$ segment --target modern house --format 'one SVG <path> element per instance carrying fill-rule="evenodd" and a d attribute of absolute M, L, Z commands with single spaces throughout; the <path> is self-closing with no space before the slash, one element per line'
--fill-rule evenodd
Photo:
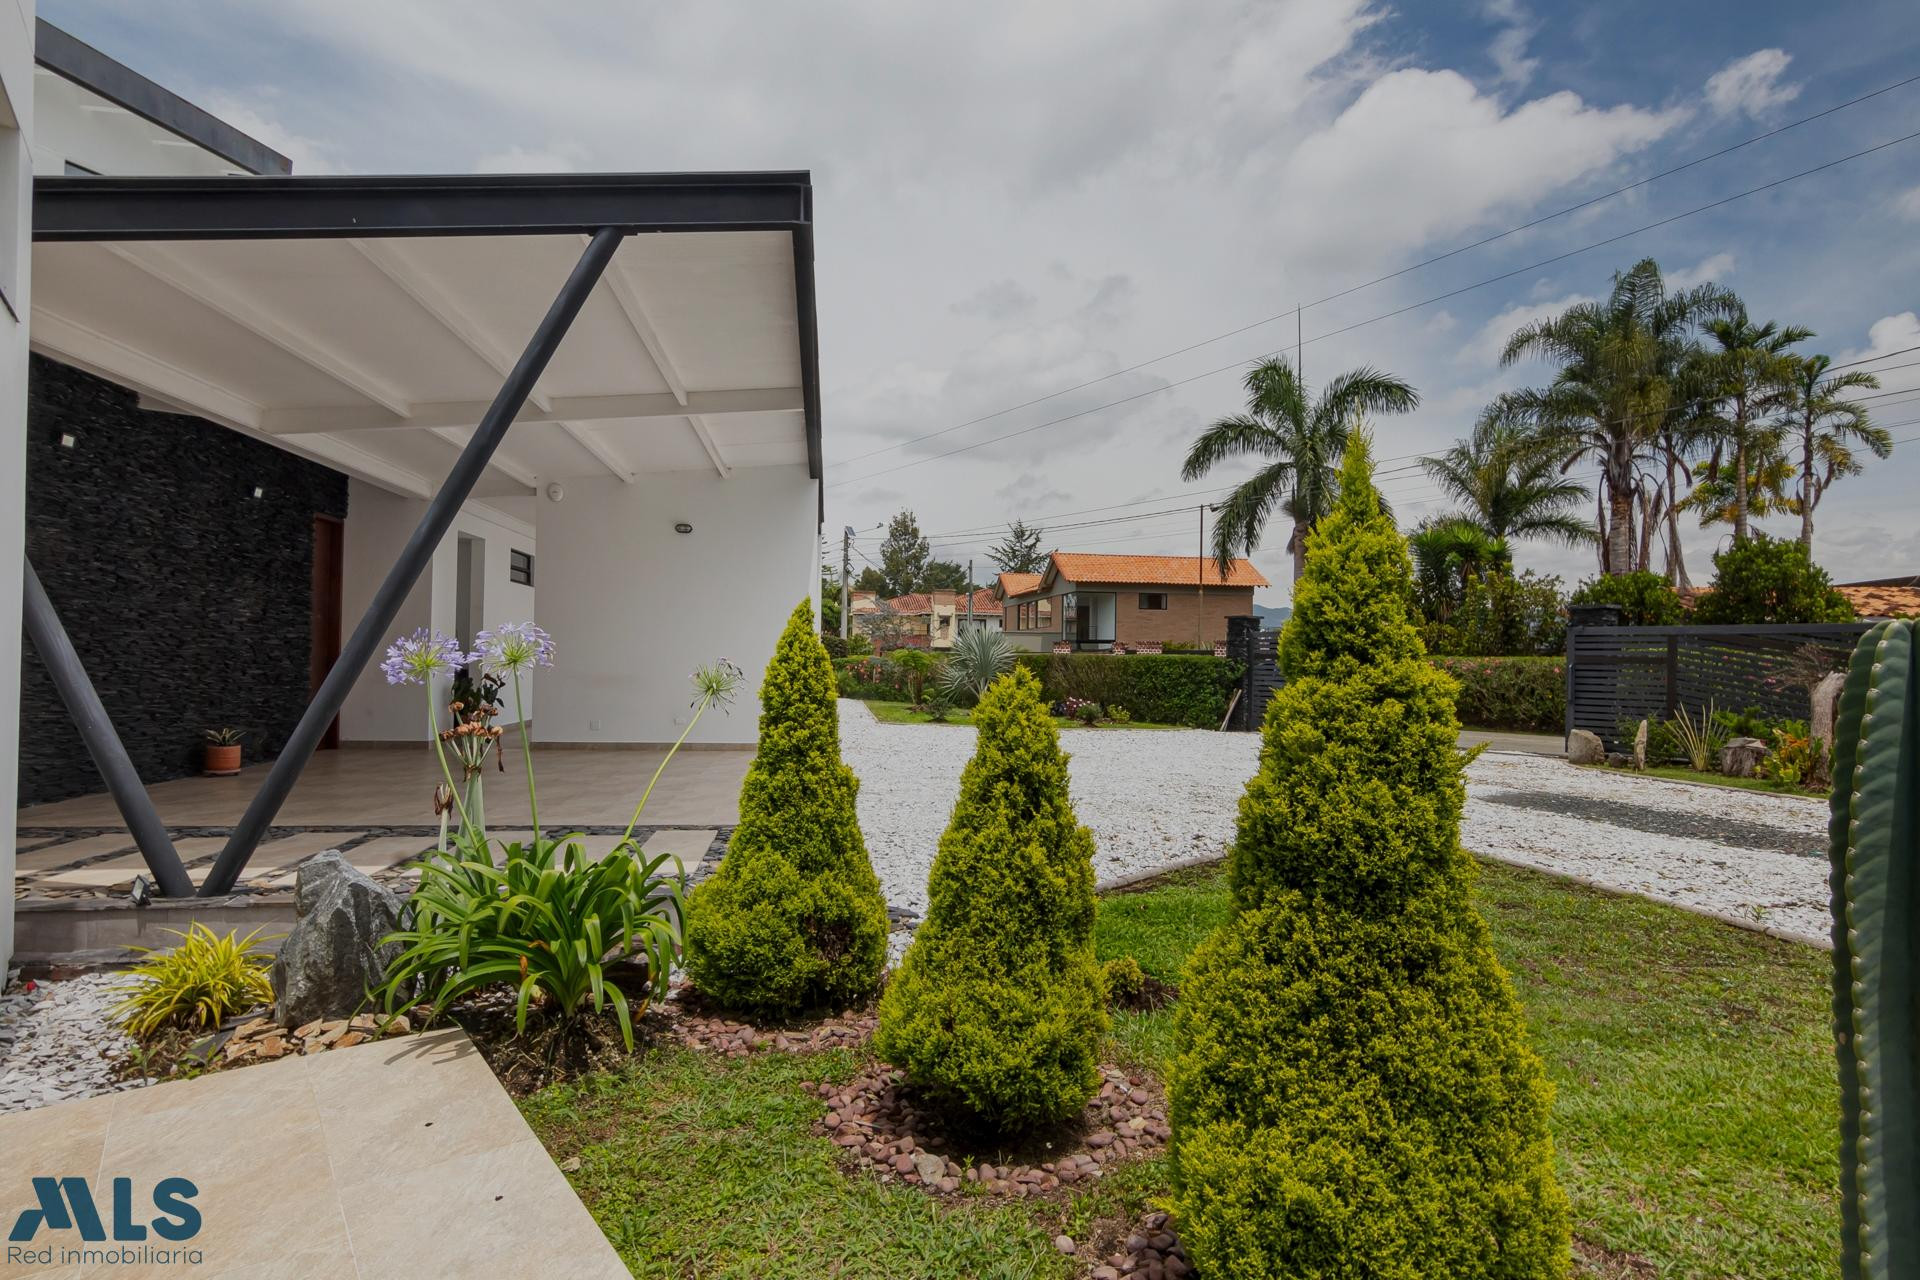
<path fill-rule="evenodd" d="M 1002 574 L 994 589 L 1003 604 L 1003 630 L 1019 647 L 1040 652 L 1065 648 L 1076 651 L 1155 650 L 1171 646 L 1211 648 L 1227 639 L 1227 618 L 1252 614 L 1254 589 L 1270 584 L 1248 559 L 1235 560 L 1225 575 L 1212 557 L 1148 556 L 1054 551 L 1041 574 Z"/>
<path fill-rule="evenodd" d="M 7 809 L 108 787 L 151 866 L 173 857 L 143 786 L 194 770 L 203 728 L 242 728 L 250 762 L 274 761 L 222 854 L 202 892 L 224 891 L 314 751 L 422 740 L 419 702 L 387 688 L 373 660 L 391 637 L 429 626 L 466 640 L 501 621 L 532 619 L 556 636 L 558 656 L 530 692 L 542 742 L 638 747 L 673 740 L 687 721 L 687 672 L 724 655 L 746 669 L 742 705 L 701 720 L 696 742 L 750 744 L 760 674 L 788 612 L 816 596 L 821 454 L 809 175 L 803 173 L 300 177 L 283 156 L 13 4 L 0 33 L 0 287 L 7 338 L 0 398 L 0 679 L 18 713 L 0 717 L 0 801 Z M 737 588 L 726 609 L 667 608 L 718 580 Z M 0 882 L 13 882 L 13 822 L 0 833 Z M 0 905 L 0 957 L 9 952 L 11 893 Z M 18 650 L 23 600 L 30 645 Z"/>

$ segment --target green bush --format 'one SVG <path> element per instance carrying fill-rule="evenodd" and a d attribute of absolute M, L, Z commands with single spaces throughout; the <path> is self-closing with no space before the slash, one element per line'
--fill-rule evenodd
<path fill-rule="evenodd" d="M 849 641 L 834 632 L 824 630 L 821 634 L 822 643 L 831 659 L 838 660 L 848 657 L 850 653 Z"/>
<path fill-rule="evenodd" d="M 1072 697 L 1106 706 L 1117 702 L 1126 707 L 1136 721 L 1216 729 L 1226 712 L 1227 702 L 1243 671 L 1239 663 L 1206 655 L 1027 654 L 1020 655 L 1017 661 L 1040 681 L 1044 700 L 1050 705 Z"/>
<path fill-rule="evenodd" d="M 1236 915 L 1193 955 L 1183 982 L 1169 1082 L 1175 1210 L 1182 1239 L 1202 1274 L 1248 1280 L 1283 1277 L 1520 1278 L 1565 1276 L 1570 1264 L 1569 1208 L 1556 1180 L 1548 1122 L 1552 1093 L 1472 898 L 1472 864 L 1457 839 L 1464 794 L 1451 680 L 1427 662 L 1408 613 L 1410 570 L 1405 547 L 1374 493 L 1364 435 L 1348 447 L 1336 510 L 1309 538 L 1306 568 L 1281 645 L 1289 682 L 1273 699 L 1264 725 L 1259 769 L 1244 794 L 1228 868 Z"/>
<path fill-rule="evenodd" d="M 1103 990 L 1110 1005 L 1125 1005 L 1138 999 L 1145 989 L 1146 977 L 1137 960 L 1130 955 L 1108 959 L 1101 969 Z"/>
<path fill-rule="evenodd" d="M 1069 800 L 1067 760 L 1031 673 L 1019 668 L 990 686 L 975 712 L 977 750 L 963 772 L 959 796 L 930 872 L 928 914 L 882 999 L 874 1045 L 881 1057 L 901 1068 L 941 1106 L 999 1133 L 1062 1121 L 1080 1111 L 1098 1086 L 1097 1051 L 1107 1028 L 1102 982 L 1091 942 L 1096 907 L 1092 833 L 1077 823 Z"/>
<path fill-rule="evenodd" d="M 686 936 L 687 968 L 697 986 L 723 1005 L 747 1010 L 781 1012 L 861 1000 L 876 988 L 885 959 L 889 924 L 886 907 L 856 819 L 857 779 L 841 759 L 831 667 L 803 603 L 793 614 L 778 643 L 762 684 L 758 750 L 741 789 L 740 818 L 719 868 L 689 896 Z"/>
<path fill-rule="evenodd" d="M 1746 625 L 1831 623 L 1852 621 L 1856 615 L 1849 601 L 1831 586 L 1827 573 L 1811 561 L 1806 549 L 1798 542 L 1757 534 L 1714 555 L 1715 575 L 1712 588 L 1696 601 L 1693 620 L 1700 625 Z"/>
<path fill-rule="evenodd" d="M 1469 578 L 1445 622 L 1426 623 L 1422 633 L 1430 652 L 1453 655 L 1550 655 L 1564 652 L 1566 627 L 1560 579 L 1527 571 L 1514 575 L 1494 572 Z"/>
<path fill-rule="evenodd" d="M 1613 604 L 1622 606 L 1625 626 L 1664 626 L 1679 625 L 1686 621 L 1686 610 L 1674 588 L 1662 574 L 1646 571 L 1636 571 L 1628 574 L 1601 576 L 1582 583 L 1569 598 L 1569 604 Z"/>
<path fill-rule="evenodd" d="M 1462 723 L 1473 728 L 1547 732 L 1562 732 L 1565 726 L 1565 662 L 1559 657 L 1433 657 L 1431 663 L 1458 681 L 1457 713 Z"/>
<path fill-rule="evenodd" d="M 833 662 L 837 692 L 840 697 L 862 700 L 897 700 L 908 696 L 907 676 L 887 658 L 870 656 L 852 656 Z"/>

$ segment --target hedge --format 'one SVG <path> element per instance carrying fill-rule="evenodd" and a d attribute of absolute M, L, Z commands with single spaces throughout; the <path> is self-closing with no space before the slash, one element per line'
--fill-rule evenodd
<path fill-rule="evenodd" d="M 1134 720 L 1199 728 L 1217 728 L 1225 715 L 1228 699 L 1241 678 L 1242 666 L 1236 662 L 1207 655 L 1020 654 L 1017 660 L 1041 681 L 1043 696 L 1050 705 L 1071 697 L 1125 707 Z"/>
<path fill-rule="evenodd" d="M 1429 660 L 1460 683 L 1457 704 L 1459 719 L 1466 727 L 1559 733 L 1565 726 L 1565 662 L 1563 657 L 1433 657 Z"/>

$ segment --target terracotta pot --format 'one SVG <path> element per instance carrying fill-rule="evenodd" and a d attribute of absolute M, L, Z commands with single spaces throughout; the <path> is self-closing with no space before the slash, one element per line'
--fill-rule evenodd
<path fill-rule="evenodd" d="M 203 774 L 210 776 L 226 776 L 236 774 L 241 770 L 241 744 L 219 745 L 209 743 L 205 748 Z"/>

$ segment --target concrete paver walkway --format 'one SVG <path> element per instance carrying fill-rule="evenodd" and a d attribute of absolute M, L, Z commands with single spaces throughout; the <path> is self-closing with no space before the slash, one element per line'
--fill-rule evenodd
<path fill-rule="evenodd" d="M 470 1041 L 453 1030 L 384 1041 L 0 1116 L 0 1210 L 8 1225 L 41 1202 L 31 1183 L 34 1177 L 85 1178 L 108 1236 L 113 1235 L 114 1178 L 131 1179 L 131 1222 L 143 1226 L 156 1219 L 153 1191 L 161 1179 L 185 1178 L 196 1190 L 186 1202 L 200 1215 L 198 1232 L 171 1242 L 150 1229 L 140 1242 L 84 1242 L 78 1228 L 42 1224 L 30 1243 L 0 1244 L 0 1277 L 275 1277 L 446 1278 L 551 1275 L 583 1280 L 628 1276 L 627 1270 Z M 193 1251 L 200 1260 L 107 1261 L 115 1251 Z"/>

